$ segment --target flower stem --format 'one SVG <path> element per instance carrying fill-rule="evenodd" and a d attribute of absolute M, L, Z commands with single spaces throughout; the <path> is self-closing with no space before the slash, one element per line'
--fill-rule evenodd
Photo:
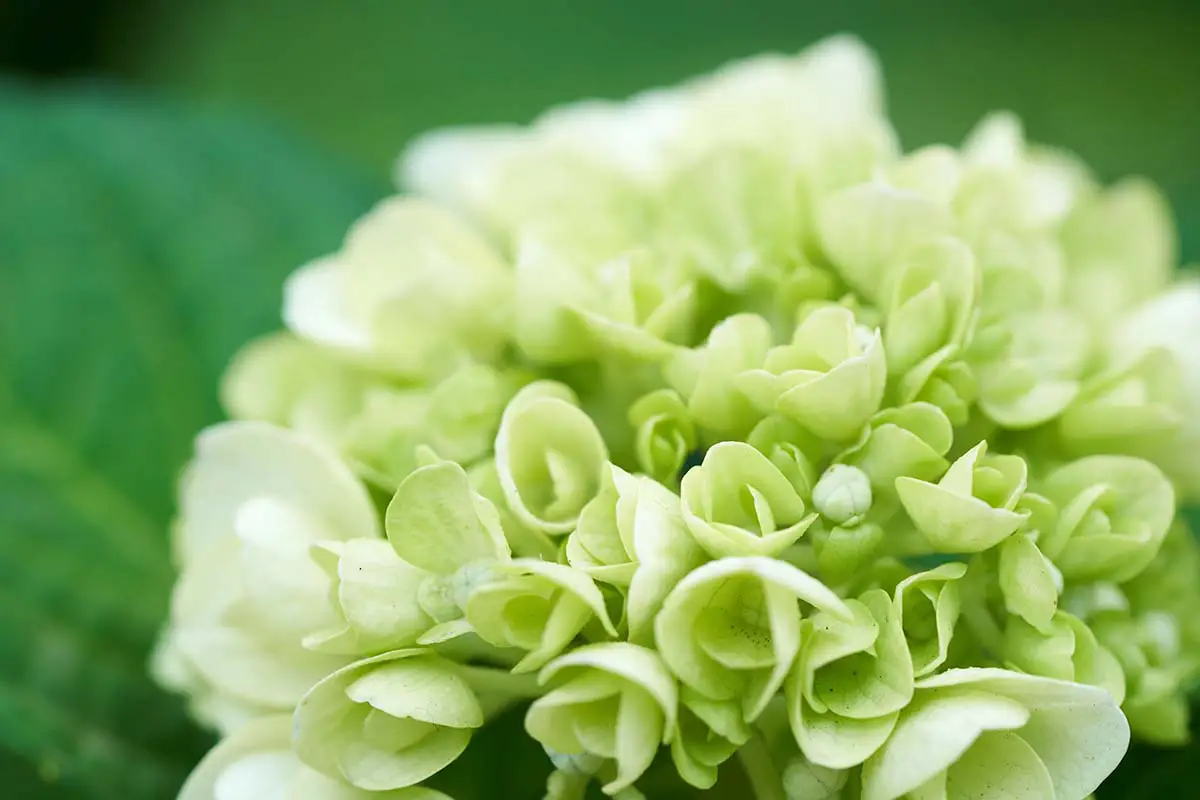
<path fill-rule="evenodd" d="M 766 742 L 761 732 L 755 732 L 751 739 L 737 751 L 740 760 L 751 786 L 755 800 L 786 800 L 779 771 L 771 758 Z"/>

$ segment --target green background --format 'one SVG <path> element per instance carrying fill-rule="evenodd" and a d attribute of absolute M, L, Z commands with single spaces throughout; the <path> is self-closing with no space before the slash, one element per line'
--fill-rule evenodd
<path fill-rule="evenodd" d="M 1021 114 L 1033 139 L 1075 149 L 1106 179 L 1141 173 L 1162 184 L 1177 209 L 1186 259 L 1200 258 L 1200 9 L 1195 2 L 730 2 L 703 0 L 442 3 L 399 0 L 153 0 L 82 3 L 13 0 L 0 6 L 0 61 L 12 74 L 0 89 L 0 490 L 0 798 L 168 798 L 209 741 L 185 722 L 180 703 L 150 686 L 143 667 L 173 579 L 166 546 L 173 482 L 197 428 L 219 417 L 214 388 L 222 367 L 241 341 L 278 325 L 279 283 L 292 267 L 335 246 L 345 226 L 388 188 L 393 157 L 407 139 L 432 126 L 527 119 L 548 105 L 590 96 L 617 97 L 765 50 L 794 51 L 832 32 L 855 31 L 877 50 L 885 70 L 891 113 L 906 146 L 959 140 L 985 111 L 1005 107 Z M 458 797 L 535 798 L 541 775 L 518 764 L 542 764 L 528 742 L 502 728 L 485 734 L 472 749 L 474 760 L 446 778 Z M 1199 750 L 1138 751 L 1101 792 L 1112 799 L 1194 797 Z"/>

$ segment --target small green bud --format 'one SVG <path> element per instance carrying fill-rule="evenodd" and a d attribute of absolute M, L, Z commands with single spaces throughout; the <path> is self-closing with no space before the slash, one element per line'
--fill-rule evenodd
<path fill-rule="evenodd" d="M 855 467 L 843 464 L 834 464 L 820 478 L 813 490 L 813 503 L 816 510 L 824 517 L 835 524 L 852 526 L 860 522 L 870 509 L 872 501 L 871 483 L 867 475 L 861 470 Z"/>

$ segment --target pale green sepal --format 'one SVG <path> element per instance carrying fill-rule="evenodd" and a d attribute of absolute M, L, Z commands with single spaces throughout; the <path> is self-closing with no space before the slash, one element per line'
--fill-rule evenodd
<path fill-rule="evenodd" d="M 502 530 L 514 556 L 555 560 L 559 553 L 559 542 L 544 531 L 524 524 L 508 509 L 507 502 L 494 459 L 486 459 L 473 465 L 468 471 L 471 484 L 475 491 L 490 501 L 499 513 Z"/>
<path fill-rule="evenodd" d="M 944 458 L 953 443 L 953 428 L 944 411 L 930 403 L 917 402 L 882 410 L 872 418 L 857 442 L 838 457 L 838 461 L 855 466 L 867 475 L 875 492 L 895 496 L 896 479 L 902 476 L 924 481 L 934 481 L 942 476 L 950 464 Z"/>
<path fill-rule="evenodd" d="M 314 800 L 451 800 L 448 796 L 432 789 L 415 786 L 384 792 L 370 792 L 347 785 L 344 781 L 329 777 L 313 770 L 301 763 L 292 750 L 292 720 L 290 716 L 273 716 L 250 720 L 213 748 L 195 768 L 180 791 L 178 800 L 220 800 L 228 796 L 239 798 L 260 796 L 261 791 L 288 790 L 293 796 Z"/>
<path fill-rule="evenodd" d="M 717 715 L 722 723 L 727 717 L 742 728 L 746 727 L 736 704 L 718 704 L 694 698 L 690 703 L 686 699 L 680 704 L 678 729 L 670 744 L 672 759 L 680 775 L 689 785 L 702 789 L 710 789 L 717 781 L 718 767 L 732 756 L 745 739 L 732 740 L 708 720 Z M 716 705 L 731 710 L 732 714 L 712 714 Z M 745 730 L 745 737 L 749 738 L 749 731 Z"/>
<path fill-rule="evenodd" d="M 1081 389 L 1080 379 L 1092 347 L 1091 332 L 1078 317 L 1063 309 L 1049 309 L 1015 314 L 1001 322 L 1009 341 L 994 359 L 978 359 L 973 363 L 979 382 L 979 407 L 995 422 L 1008 429 L 1029 429 L 1055 419 L 1075 400 Z"/>
<path fill-rule="evenodd" d="M 757 717 L 782 684 L 800 648 L 800 614 L 796 599 L 845 618 L 853 617 L 849 607 L 822 583 L 787 563 L 764 557 L 726 558 L 700 566 L 685 577 L 669 594 L 655 622 L 656 641 L 667 665 L 680 680 L 698 694 L 716 701 L 740 700 L 747 722 Z"/>
<path fill-rule="evenodd" d="M 736 314 L 721 321 L 711 331 L 706 342 L 702 347 L 677 353 L 665 366 L 664 373 L 669 385 L 687 399 L 689 413 L 698 426 L 720 436 L 742 436 L 763 416 L 735 385 L 735 377 L 744 372 L 761 366 L 771 345 L 772 333 L 769 322 L 755 314 Z"/>
<path fill-rule="evenodd" d="M 1015 667 L 1032 674 L 1097 686 L 1109 692 L 1120 705 L 1125 699 L 1125 675 L 1115 656 L 1097 642 L 1095 635 L 1087 625 L 1067 612 L 1059 611 L 1044 630 L 1039 630 L 1019 619 L 1010 619 L 1005 629 L 1005 656 Z"/>
<path fill-rule="evenodd" d="M 1122 456 L 1090 456 L 1060 467 L 1048 476 L 1040 487 L 1043 494 L 1060 508 L 1057 528 L 1039 538 L 1039 545 L 1068 581 L 1104 580 L 1120 583 L 1134 577 L 1151 562 L 1159 550 L 1175 515 L 1175 495 L 1171 483 L 1156 466 L 1144 460 Z"/>
<path fill-rule="evenodd" d="M 610 464 L 609 477 L 599 495 L 584 508 L 578 528 L 567 538 L 566 558 L 571 565 L 596 579 L 624 588 L 626 596 L 626 619 L 630 641 L 647 644 L 651 636 L 653 619 L 667 594 L 682 577 L 707 558 L 688 531 L 683 519 L 678 496 L 659 483 L 645 476 L 633 476 Z"/>
<path fill-rule="evenodd" d="M 1027 466 L 1019 456 L 986 456 L 987 442 L 982 441 L 955 462 L 937 484 L 902 476 L 896 480 L 896 490 L 905 509 L 917 527 L 938 550 L 951 553 L 968 553 L 986 550 L 1002 541 L 1018 529 L 1026 519 L 1028 513 L 1013 511 L 1026 486 Z"/>
<path fill-rule="evenodd" d="M 593 356 L 595 351 L 594 341 L 582 318 L 571 309 L 574 304 L 589 302 L 594 290 L 586 270 L 559 249 L 531 235 L 522 239 L 517 253 L 515 275 L 515 300 L 520 312 L 514 315 L 516 344 L 525 354 L 537 362 L 552 364 L 572 362 Z"/>
<path fill-rule="evenodd" d="M 866 719 L 852 719 L 829 712 L 820 713 L 800 701 L 789 703 L 791 722 L 799 747 L 808 760 L 825 768 L 838 770 L 849 769 L 863 763 L 883 745 L 892 733 L 899 717 L 899 711 Z"/>
<path fill-rule="evenodd" d="M 696 303 L 696 288 L 694 282 L 677 280 L 671 272 L 660 269 L 654 254 L 639 250 L 629 252 L 601 265 L 593 277 L 591 292 L 568 306 L 581 319 L 598 352 L 620 355 L 642 360 L 662 362 L 681 348 L 669 341 L 689 334 Z"/>
<path fill-rule="evenodd" d="M 438 575 L 447 575 L 472 562 L 508 559 L 509 551 L 496 507 L 472 489 L 466 472 L 455 462 L 443 462 L 418 468 L 402 482 L 388 506 L 384 522 L 389 540 L 401 558 L 419 568 Z"/>
<path fill-rule="evenodd" d="M 852 624 L 822 611 L 806 622 L 807 637 L 786 688 L 790 725 L 803 754 L 814 764 L 842 770 L 862 763 L 882 745 L 892 731 L 900 711 L 913 696 L 913 665 L 906 644 L 900 617 L 887 593 L 878 589 L 865 593 L 860 601 L 846 601 L 856 616 Z"/>
<path fill-rule="evenodd" d="M 800 226 L 804 217 L 799 211 L 796 178 L 777 154 L 764 149 L 722 146 L 713 149 L 682 168 L 665 189 L 664 241 L 667 250 L 729 292 L 741 292 L 754 277 L 772 276 L 797 260 L 802 240 Z"/>
<path fill-rule="evenodd" d="M 813 309 L 797 327 L 790 344 L 771 348 L 760 368 L 750 369 L 737 376 L 735 384 L 764 414 L 777 410 L 823 438 L 844 441 L 858 436 L 863 426 L 880 408 L 886 384 L 886 360 L 879 330 L 871 331 L 857 324 L 853 311 L 843 306 L 829 304 Z"/>
<path fill-rule="evenodd" d="M 465 749 L 473 729 L 484 724 L 479 702 L 451 664 L 423 649 L 409 649 L 383 654 L 342 668 L 315 685 L 301 700 L 295 713 L 295 752 L 305 764 L 331 777 L 341 778 L 367 791 L 385 791 L 413 785 L 446 767 Z"/>
<path fill-rule="evenodd" d="M 314 545 L 314 555 L 319 556 L 318 562 L 329 559 L 328 569 L 335 582 L 331 599 L 344 625 L 340 628 L 308 636 L 304 640 L 305 647 L 322 652 L 353 654 L 368 654 L 411 645 L 435 623 L 421 608 L 418 597 L 420 584 L 428 574 L 402 560 L 388 542 L 371 539 L 357 539 L 344 542 L 332 542 Z"/>
<path fill-rule="evenodd" d="M 878 524 L 868 521 L 849 527 L 836 526 L 827 532 L 818 528 L 812 541 L 820 573 L 829 581 L 836 584 L 853 579 L 857 572 L 873 560 L 886 536 L 883 528 Z"/>
<path fill-rule="evenodd" d="M 840 800 L 849 777 L 849 771 L 832 769 L 818 765 L 809 761 L 802 756 L 798 756 L 789 760 L 782 773 L 783 790 L 787 800 Z"/>
<path fill-rule="evenodd" d="M 821 198 L 816 211 L 817 229 L 822 247 L 847 282 L 868 299 L 875 299 L 887 282 L 887 268 L 900 256 L 913 247 L 950 231 L 952 220 L 946 208 L 914 192 L 892 186 L 881 179 L 844 189 Z"/>
<path fill-rule="evenodd" d="M 567 681 L 535 702 L 526 714 L 526 730 L 547 748 L 570 755 L 593 754 L 616 762 L 617 775 L 603 787 L 606 793 L 614 794 L 629 787 L 650 765 L 660 745 L 668 743 L 675 734 L 678 697 L 676 684 L 654 651 L 627 643 L 608 643 L 584 646 L 552 662 L 541 671 L 540 679 L 544 682 L 560 676 Z"/>
<path fill-rule="evenodd" d="M 671 484 L 677 479 L 689 453 L 697 446 L 697 436 L 695 427 L 685 403 L 678 393 L 670 389 L 659 389 L 644 395 L 631 405 L 628 414 L 629 423 L 635 430 L 635 444 L 638 466 L 648 475 L 663 484 Z"/>
<path fill-rule="evenodd" d="M 884 340 L 889 374 L 903 375 L 945 346 L 960 347 L 966 339 L 975 316 L 977 299 L 981 286 L 974 255 L 969 247 L 957 239 L 945 237 L 933 240 L 910 251 L 893 272 L 885 315 Z"/>
<path fill-rule="evenodd" d="M 464 610 L 472 629 L 486 641 L 498 647 L 514 647 L 526 650 L 527 654 L 512 670 L 518 673 L 539 669 L 565 649 L 592 619 L 598 619 L 608 634 L 615 638 L 618 632 L 609 617 L 603 596 L 590 577 L 566 565 L 520 558 L 498 568 L 499 578 L 471 591 Z"/>
<path fill-rule="evenodd" d="M 894 605 L 908 644 L 914 667 L 914 677 L 920 678 L 934 672 L 945 663 L 960 612 L 961 604 L 958 582 L 967 572 L 967 566 L 959 562 L 951 562 L 927 571 L 912 575 L 898 582 L 894 595 Z"/>
<path fill-rule="evenodd" d="M 998 573 L 1000 590 L 1007 610 L 1038 630 L 1046 632 L 1058 607 L 1059 596 L 1063 588 L 1063 576 L 1049 559 L 1038 548 L 1034 536 L 1020 531 L 1006 540 L 999 546 L 999 564 Z"/>
<path fill-rule="evenodd" d="M 599 492 L 608 457 L 604 441 L 594 422 L 579 408 L 574 394 L 565 385 L 543 381 L 525 386 L 510 402 L 504 413 L 495 446 L 495 458 L 498 476 L 510 509 L 523 524 L 553 534 L 565 533 L 574 528 L 583 507 Z"/>
<path fill-rule="evenodd" d="M 920 681 L 912 704 L 906 709 L 889 741 L 864 766 L 862 800 L 897 800 L 946 774 L 947 785 L 962 785 L 968 796 L 1010 797 L 987 794 L 987 785 L 979 785 L 977 771 L 990 753 L 988 731 L 1010 731 L 1022 740 L 1048 774 L 1053 794 L 1017 794 L 1031 799 L 1049 796 L 1063 800 L 1083 800 L 1118 765 L 1129 743 L 1129 726 L 1110 693 L 1100 688 L 991 668 L 954 669 Z M 1029 767 L 1019 772 L 1029 780 Z M 955 769 L 961 761 L 965 769 Z"/>
<path fill-rule="evenodd" d="M 816 513 L 807 513 L 804 501 L 793 484 L 766 456 L 744 442 L 722 442 L 708 449 L 701 465 L 690 469 L 681 483 L 682 513 L 688 528 L 699 544 L 713 557 L 753 555 L 776 556 L 797 541 L 817 517 Z"/>
<path fill-rule="evenodd" d="M 419 637 L 417 643 L 423 646 L 431 646 L 445 643 L 474 632 L 473 628 L 468 620 L 461 618 L 437 624 L 431 627 Z"/>
<path fill-rule="evenodd" d="M 824 445 L 820 438 L 789 418 L 779 414 L 774 414 L 765 418 L 757 424 L 746 438 L 746 442 L 763 454 L 778 468 L 806 501 L 811 499 L 812 489 L 818 477 L 815 464 L 821 457 Z"/>
<path fill-rule="evenodd" d="M 1058 420 L 1058 431 L 1070 449 L 1077 452 L 1112 452 L 1137 453 L 1147 438 L 1160 440 L 1179 429 L 1186 417 L 1182 394 L 1179 365 L 1170 351 L 1164 348 L 1153 347 L 1127 365 L 1115 367 L 1085 382 L 1079 395 Z"/>

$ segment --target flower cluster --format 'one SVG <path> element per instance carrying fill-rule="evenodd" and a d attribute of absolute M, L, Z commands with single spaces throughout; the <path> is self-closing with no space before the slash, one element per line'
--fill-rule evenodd
<path fill-rule="evenodd" d="M 155 670 L 225 737 L 184 788 L 185 800 L 254 797 L 421 800 L 446 797 L 423 783 L 459 758 L 478 729 L 505 708 L 530 699 L 524 725 L 553 763 L 546 798 L 578 800 L 594 781 L 613 797 L 640 798 L 636 783 L 652 766 L 706 789 L 735 755 L 759 797 L 795 800 L 965 798 L 1083 800 L 1121 760 L 1132 732 L 1154 743 L 1187 737 L 1186 691 L 1200 666 L 1200 549 L 1177 517 L 1177 503 L 1200 492 L 1200 287 L 1173 283 L 1175 233 L 1160 195 L 1135 179 L 1104 188 L 1071 155 L 1028 144 L 1012 115 L 988 116 L 961 146 L 901 152 L 885 117 L 873 58 L 854 40 L 832 39 L 797 57 L 754 58 L 682 86 L 617 103 L 584 103 L 548 113 L 530 127 L 451 131 L 418 141 L 401 162 L 405 195 L 383 201 L 352 229 L 340 251 L 297 270 L 285 288 L 286 331 L 249 345 L 232 364 L 222 391 L 232 421 L 203 432 L 182 483 L 176 542 L 182 572 Z"/>

